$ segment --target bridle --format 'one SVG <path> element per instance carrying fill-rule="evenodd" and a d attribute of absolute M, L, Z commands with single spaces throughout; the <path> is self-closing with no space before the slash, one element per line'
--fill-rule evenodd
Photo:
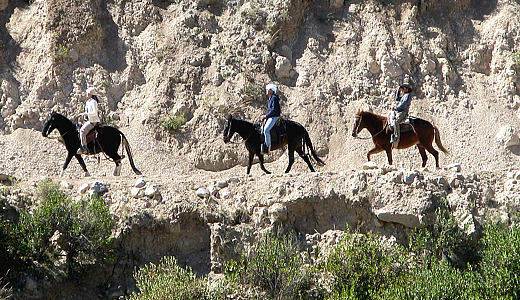
<path fill-rule="evenodd" d="M 252 133 L 254 130 L 254 126 L 252 126 L 251 131 L 248 136 L 247 138 L 240 142 L 235 142 L 231 141 L 231 138 L 229 138 L 229 142 L 233 144 L 241 144 L 247 142 L 247 140 L 251 137 Z M 231 119 L 229 123 L 229 127 L 227 136 L 229 136 L 229 131 L 231 131 L 232 125 L 232 120 L 234 119 Z"/>
<path fill-rule="evenodd" d="M 363 115 L 355 116 L 356 120 L 356 122 L 359 117 L 359 123 L 358 121 L 357 124 L 356 128 L 354 129 L 356 133 L 356 136 L 353 138 L 364 140 L 370 139 L 375 137 L 381 133 L 385 130 L 388 124 L 386 121 L 383 127 L 379 132 L 375 134 L 370 137 L 364 138 L 357 136 L 359 127 L 361 122 L 362 116 Z"/>

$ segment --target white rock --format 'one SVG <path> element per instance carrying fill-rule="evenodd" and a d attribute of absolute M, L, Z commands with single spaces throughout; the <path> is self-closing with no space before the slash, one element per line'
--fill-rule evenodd
<path fill-rule="evenodd" d="M 228 186 L 228 182 L 226 181 L 218 181 L 216 184 L 217 187 L 222 189 L 223 188 L 227 187 Z"/>
<path fill-rule="evenodd" d="M 90 184 L 88 183 L 86 183 L 82 185 L 78 188 L 78 192 L 79 194 L 83 194 L 86 193 L 90 188 Z"/>
<path fill-rule="evenodd" d="M 451 171 L 454 172 L 460 172 L 461 170 L 461 165 L 458 163 L 454 163 L 456 164 L 451 164 L 446 167 L 446 169 Z"/>
<path fill-rule="evenodd" d="M 288 58 L 287 58 L 283 56 L 278 56 L 276 59 L 275 71 L 275 75 L 279 78 L 292 78 L 295 74 L 296 76 L 296 71 L 294 70 L 292 65 Z"/>
<path fill-rule="evenodd" d="M 375 162 L 371 162 L 371 161 L 369 162 L 365 162 L 367 163 L 363 164 L 363 169 L 366 170 L 375 169 L 377 168 L 377 164 Z"/>
<path fill-rule="evenodd" d="M 286 220 L 287 220 L 288 216 L 287 207 L 280 203 L 275 203 L 269 207 L 268 212 L 269 217 L 271 224 L 282 222 Z"/>
<path fill-rule="evenodd" d="M 142 188 L 132 187 L 132 189 L 130 191 L 130 196 L 134 198 L 142 198 L 144 195 L 144 189 Z"/>
<path fill-rule="evenodd" d="M 210 196 L 210 191 L 204 188 L 199 188 L 198 190 L 197 188 L 196 195 L 202 198 L 205 198 Z"/>
<path fill-rule="evenodd" d="M 61 181 L 60 183 L 60 187 L 64 189 L 72 189 L 73 187 L 74 186 L 70 183 L 66 181 Z"/>
<path fill-rule="evenodd" d="M 220 198 L 227 199 L 231 197 L 231 193 L 230 189 L 226 187 L 226 188 L 221 189 L 218 193 Z"/>
<path fill-rule="evenodd" d="M 150 185 L 144 189 L 144 195 L 149 198 L 152 199 L 161 200 L 162 198 L 162 197 L 157 187 L 152 185 Z"/>
<path fill-rule="evenodd" d="M 517 132 L 515 128 L 514 129 L 511 125 L 507 125 L 502 127 L 496 136 L 496 141 L 502 145 L 506 148 L 520 145 L 520 140 Z"/>
<path fill-rule="evenodd" d="M 142 178 L 138 178 L 140 179 L 137 179 L 134 186 L 138 188 L 141 188 L 145 186 L 146 184 L 145 180 Z"/>

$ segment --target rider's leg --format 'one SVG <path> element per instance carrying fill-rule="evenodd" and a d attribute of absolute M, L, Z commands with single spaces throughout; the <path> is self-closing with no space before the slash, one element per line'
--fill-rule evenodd
<path fill-rule="evenodd" d="M 272 117 L 268 119 L 267 120 L 264 126 L 264 128 L 265 144 L 267 148 L 268 151 L 271 146 L 271 136 L 270 132 L 271 130 L 274 126 L 279 117 Z"/>
<path fill-rule="evenodd" d="M 86 137 L 90 130 L 94 128 L 94 124 L 92 122 L 88 121 L 84 123 L 80 130 L 80 135 L 81 147 L 78 153 L 83 154 L 85 154 L 87 151 L 87 146 Z"/>

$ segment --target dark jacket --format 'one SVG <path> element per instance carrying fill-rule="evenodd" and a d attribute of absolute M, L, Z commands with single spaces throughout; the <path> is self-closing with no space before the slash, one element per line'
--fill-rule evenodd
<path fill-rule="evenodd" d="M 279 99 L 278 95 L 274 94 L 269 98 L 268 103 L 268 110 L 266 114 L 266 118 L 277 117 L 279 117 L 281 114 L 281 110 L 280 106 Z"/>
<path fill-rule="evenodd" d="M 399 103 L 394 109 L 399 112 L 407 112 L 407 114 L 410 107 L 411 101 L 411 95 L 408 93 L 405 94 L 401 97 L 399 97 L 399 93 L 397 90 L 396 95 L 396 101 L 399 101 Z"/>

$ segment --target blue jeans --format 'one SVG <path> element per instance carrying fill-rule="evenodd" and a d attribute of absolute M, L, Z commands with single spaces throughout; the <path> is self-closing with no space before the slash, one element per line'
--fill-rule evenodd
<path fill-rule="evenodd" d="M 264 125 L 264 129 L 265 143 L 267 147 L 270 147 L 271 145 L 271 136 L 270 131 L 274 126 L 277 121 L 280 117 L 272 117 L 268 119 L 267 119 Z"/>

